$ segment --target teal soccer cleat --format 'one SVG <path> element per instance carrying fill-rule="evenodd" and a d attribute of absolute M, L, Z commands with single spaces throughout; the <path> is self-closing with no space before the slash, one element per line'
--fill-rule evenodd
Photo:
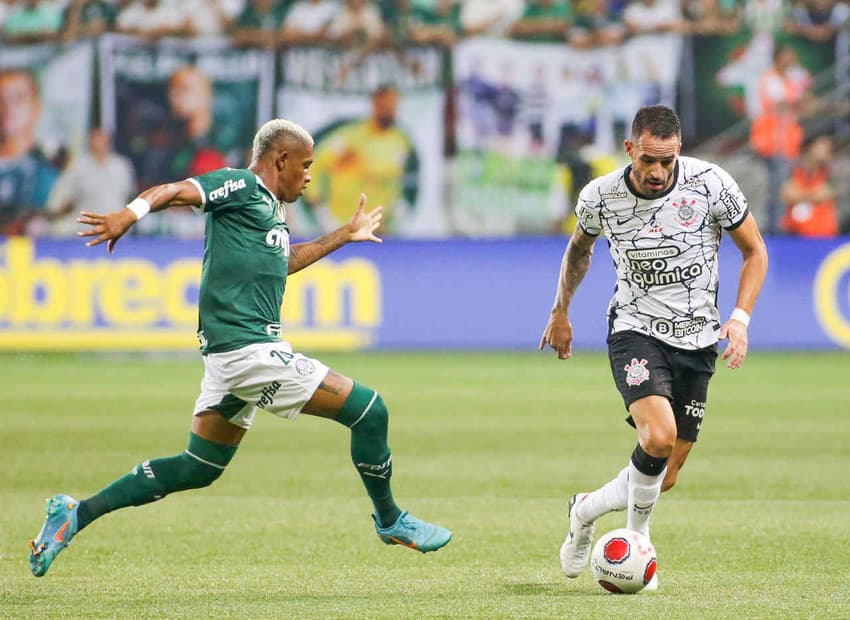
<path fill-rule="evenodd" d="M 32 573 L 37 577 L 44 576 L 55 558 L 71 541 L 73 537 L 77 532 L 77 511 L 79 504 L 74 498 L 66 495 L 57 495 L 47 500 L 46 510 L 47 516 L 44 524 L 37 538 L 30 541 L 30 547 L 29 562 Z"/>
<path fill-rule="evenodd" d="M 451 539 L 452 535 L 449 530 L 440 526 L 428 523 L 417 518 L 404 511 L 393 524 L 387 527 L 379 527 L 377 518 L 373 515 L 376 532 L 385 544 L 394 545 L 402 545 L 424 553 L 437 550 L 446 545 Z"/>

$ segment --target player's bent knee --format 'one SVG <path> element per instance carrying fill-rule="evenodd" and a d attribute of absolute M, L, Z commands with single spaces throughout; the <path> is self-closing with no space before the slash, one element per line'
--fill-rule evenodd
<path fill-rule="evenodd" d="M 361 420 L 352 430 L 362 433 L 375 434 L 385 434 L 387 430 L 389 413 L 387 408 L 380 394 L 375 391 L 375 398 L 371 406 Z"/>
<path fill-rule="evenodd" d="M 347 426 L 354 432 L 360 434 L 372 434 L 385 435 L 388 427 L 388 410 L 381 396 L 374 390 L 362 385 L 355 381 L 351 392 L 337 416 L 337 421 Z"/>
<path fill-rule="evenodd" d="M 675 427 L 672 432 L 666 432 L 662 429 L 656 429 L 645 434 L 641 439 L 641 444 L 646 451 L 653 456 L 662 457 L 667 457 L 671 455 L 675 442 Z"/>
<path fill-rule="evenodd" d="M 185 452 L 180 456 L 179 479 L 179 486 L 184 489 L 202 488 L 211 484 L 220 477 L 236 452 L 237 446 L 231 446 L 212 442 L 192 433 L 190 437 L 189 445 Z"/>
<path fill-rule="evenodd" d="M 184 452 L 180 478 L 180 487 L 184 490 L 202 488 L 208 486 L 220 477 L 225 468 L 215 466 L 208 463 L 203 463 L 196 460 Z"/>

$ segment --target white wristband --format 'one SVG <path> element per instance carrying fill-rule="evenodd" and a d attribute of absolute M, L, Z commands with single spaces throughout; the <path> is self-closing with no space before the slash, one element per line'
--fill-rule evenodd
<path fill-rule="evenodd" d="M 151 206 L 149 202 L 142 198 L 137 198 L 126 205 L 126 208 L 130 209 L 136 216 L 137 221 L 141 219 L 150 212 Z"/>
<path fill-rule="evenodd" d="M 730 316 L 730 320 L 734 319 L 742 323 L 746 326 L 748 326 L 750 322 L 750 316 L 747 312 L 740 308 L 736 307 L 732 312 Z"/>

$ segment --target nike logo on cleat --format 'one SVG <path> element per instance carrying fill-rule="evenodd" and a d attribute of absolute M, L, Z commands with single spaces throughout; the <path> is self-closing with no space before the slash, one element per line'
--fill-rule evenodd
<path fill-rule="evenodd" d="M 64 543 L 64 534 L 69 526 L 70 522 L 66 521 L 60 529 L 56 533 L 54 536 L 54 540 L 57 542 Z"/>
<path fill-rule="evenodd" d="M 408 547 L 413 549 L 417 549 L 416 543 L 412 541 L 408 542 L 397 538 L 396 537 L 388 536 L 388 538 L 397 544 Z"/>

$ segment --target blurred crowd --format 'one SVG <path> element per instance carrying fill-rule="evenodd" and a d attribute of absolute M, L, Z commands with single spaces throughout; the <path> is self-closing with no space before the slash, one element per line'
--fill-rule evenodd
<path fill-rule="evenodd" d="M 454 45 L 460 38 L 485 35 L 542 41 L 565 41 L 578 48 L 618 44 L 628 37 L 651 32 L 673 32 L 689 34 L 728 34 L 744 28 L 756 31 L 786 31 L 817 41 L 827 41 L 848 24 L 850 5 L 842 0 L 619 0 L 0 0 L 0 39 L 7 44 L 74 40 L 113 31 L 148 38 L 229 36 L 239 45 L 273 47 L 314 43 L 371 47 L 417 44 Z"/>
<path fill-rule="evenodd" d="M 151 42 L 163 38 L 227 38 L 240 48 L 280 49 L 307 45 L 336 46 L 368 53 L 423 45 L 451 49 L 463 39 L 482 36 L 565 44 L 576 50 L 594 50 L 647 38 L 648 55 L 678 53 L 678 48 L 665 51 L 661 40 L 650 35 L 730 35 L 746 30 L 771 39 L 781 32 L 826 45 L 850 28 L 850 6 L 845 0 L 499 0 L 0 0 L 0 47 L 70 42 L 107 33 L 129 34 Z M 47 154 L 34 142 L 40 102 L 38 85 L 28 72 L 0 67 L 0 233 L 63 236 L 75 231 L 74 214 L 82 207 L 92 211 L 116 209 L 150 182 L 135 162 L 115 151 L 108 133 L 96 126 L 90 130 L 85 151 L 72 159 L 63 148 Z M 824 112 L 811 95 L 812 75 L 801 69 L 792 47 L 777 45 L 772 51 L 772 63 L 759 77 L 749 146 L 764 165 L 768 180 L 764 228 L 767 232 L 826 237 L 840 233 L 842 226 L 831 165 L 836 142 L 829 132 L 804 132 L 803 119 Z M 174 113 L 184 118 L 188 137 L 210 133 L 210 86 L 198 72 L 180 70 L 170 78 L 168 96 Z M 588 179 L 592 171 L 571 150 L 568 134 L 563 135 L 558 160 L 569 167 L 573 184 Z M 518 106 L 508 91 L 485 93 L 482 85 L 470 79 L 463 87 L 471 99 L 495 98 L 494 108 L 513 110 Z M 225 164 L 213 149 L 202 150 L 186 167 L 189 174 Z M 534 91 L 528 95 L 529 116 L 533 116 Z M 675 104 L 675 92 L 658 96 Z M 563 230 L 560 220 L 551 230 Z M 547 105 L 541 92 L 539 107 Z"/>

